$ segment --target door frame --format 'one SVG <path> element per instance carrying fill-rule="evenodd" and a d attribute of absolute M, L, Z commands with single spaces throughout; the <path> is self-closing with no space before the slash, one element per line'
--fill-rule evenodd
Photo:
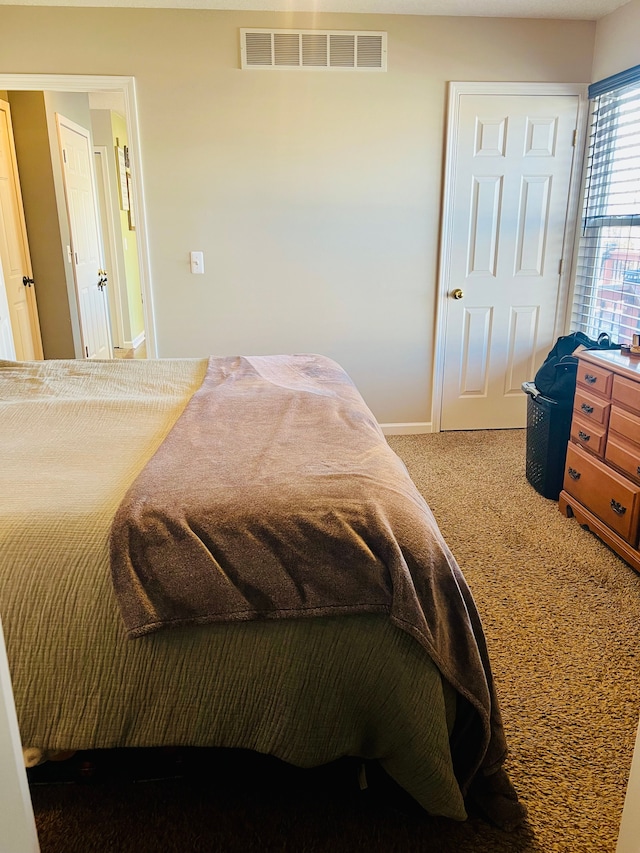
<path fill-rule="evenodd" d="M 3 792 L 4 801 L 0 813 L 0 834 L 16 853 L 39 853 L 40 849 L 32 802 L 25 768 L 17 716 L 2 626 L 0 623 L 0 787 Z"/>
<path fill-rule="evenodd" d="M 457 149 L 461 100 L 464 95 L 542 96 L 547 95 L 555 96 L 562 95 L 578 97 L 578 109 L 575 154 L 571 171 L 566 224 L 563 243 L 563 261 L 559 287 L 559 295 L 555 321 L 555 337 L 564 332 L 567 319 L 573 254 L 582 189 L 584 150 L 588 112 L 588 84 L 556 83 L 450 82 L 448 88 L 445 160 L 441 209 L 441 228 L 436 300 L 436 312 L 431 422 L 433 432 L 441 432 L 442 408 L 444 380 L 447 303 L 450 286 L 450 261 L 453 249 L 453 208 L 456 167 L 455 154 Z"/>
<path fill-rule="evenodd" d="M 0 90 L 13 91 L 49 91 L 88 93 L 97 92 L 122 93 L 124 98 L 125 118 L 127 125 L 129 154 L 132 172 L 135 177 L 133 184 L 133 197 L 136 214 L 136 238 L 140 276 L 140 284 L 143 301 L 147 358 L 157 358 L 157 344 L 146 216 L 142 159 L 141 155 L 135 80 L 134 76 L 105 76 L 53 74 L 10 74 L 0 73 Z"/>

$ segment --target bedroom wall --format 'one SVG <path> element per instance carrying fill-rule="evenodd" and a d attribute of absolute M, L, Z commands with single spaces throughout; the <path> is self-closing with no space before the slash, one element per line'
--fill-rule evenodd
<path fill-rule="evenodd" d="M 636 65 L 640 64 L 640 0 L 633 0 L 597 22 L 592 78 L 593 82 L 600 80 Z"/>
<path fill-rule="evenodd" d="M 594 22 L 394 16 L 245 13 L 190 10 L 109 9 L 0 7 L 0 71 L 11 73 L 130 74 L 136 77 L 158 350 L 161 356 L 315 351 L 342 362 L 381 422 L 427 424 L 430 420 L 440 205 L 447 80 L 583 82 L 590 81 L 595 26 Z M 389 73 L 265 72 L 239 70 L 239 28 L 244 26 L 387 30 Z M 189 274 L 189 250 L 204 251 L 205 275 Z"/>

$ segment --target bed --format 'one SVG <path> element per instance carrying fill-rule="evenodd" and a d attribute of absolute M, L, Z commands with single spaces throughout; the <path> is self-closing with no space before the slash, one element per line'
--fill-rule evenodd
<path fill-rule="evenodd" d="M 472 792 L 494 820 L 508 824 L 521 807 L 504 771 L 506 744 L 482 626 L 469 589 L 428 508 L 347 374 L 332 360 L 315 355 L 150 360 L 0 362 L 0 605 L 23 748 L 38 759 L 57 751 L 119 747 L 206 746 L 252 749 L 307 768 L 348 755 L 376 761 L 430 813 L 464 821 Z"/>

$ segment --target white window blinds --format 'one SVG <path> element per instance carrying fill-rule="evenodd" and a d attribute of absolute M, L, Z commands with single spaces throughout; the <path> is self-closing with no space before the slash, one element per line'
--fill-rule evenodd
<path fill-rule="evenodd" d="M 614 342 L 631 343 L 633 333 L 640 332 L 640 65 L 590 87 L 592 105 L 581 235 L 579 243 L 571 328 L 596 339 L 600 332 L 608 332 Z"/>

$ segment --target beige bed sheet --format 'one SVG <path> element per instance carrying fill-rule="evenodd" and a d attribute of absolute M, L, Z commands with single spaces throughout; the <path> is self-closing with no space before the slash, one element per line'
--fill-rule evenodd
<path fill-rule="evenodd" d="M 448 737 L 456 700 L 419 644 L 379 614 L 263 623 L 219 624 L 170 630 L 133 640 L 127 639 L 113 591 L 108 562 L 109 526 L 122 496 L 169 430 L 204 377 L 207 360 L 133 361 L 0 363 L 0 605 L 23 744 L 43 750 L 168 745 L 243 747 L 274 755 L 299 766 L 316 766 L 347 754 L 378 759 L 389 773 L 431 813 L 464 820 L 464 803 L 452 769 Z"/>

